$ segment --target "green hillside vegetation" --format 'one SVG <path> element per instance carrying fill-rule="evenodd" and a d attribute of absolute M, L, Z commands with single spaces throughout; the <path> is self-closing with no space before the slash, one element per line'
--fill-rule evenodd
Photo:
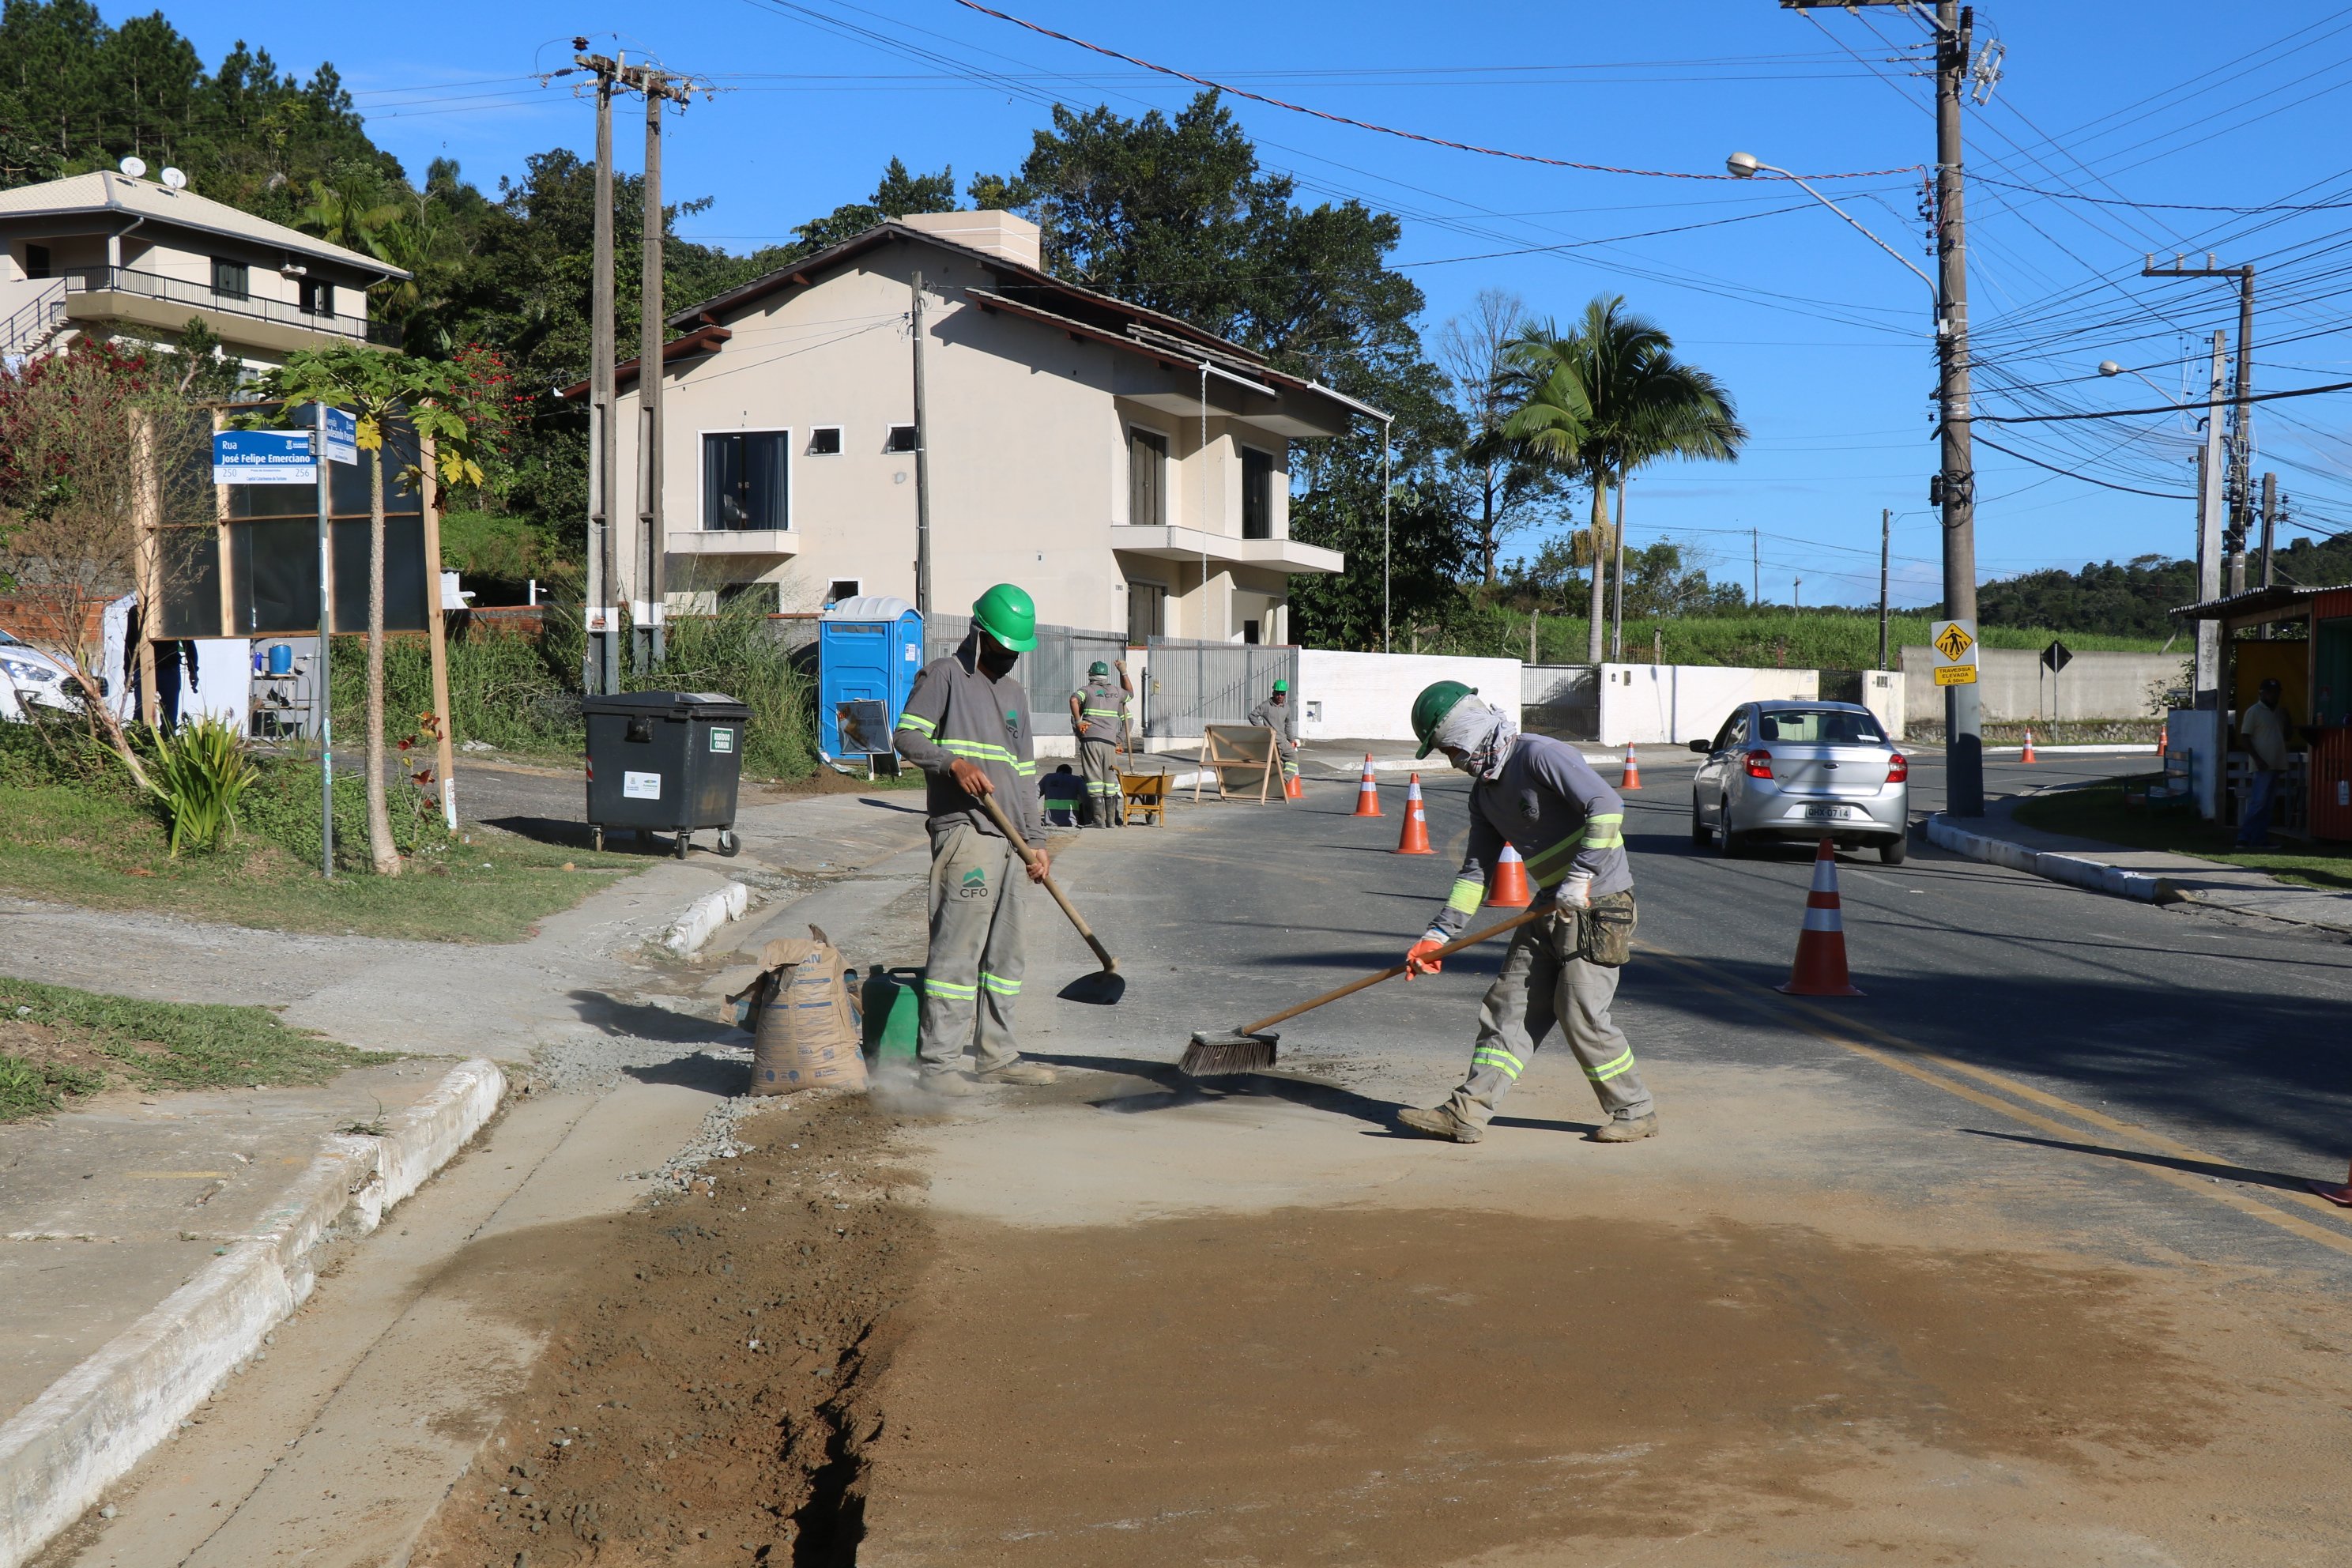
<path fill-rule="evenodd" d="M 1846 609 L 1799 610 L 1769 607 L 1669 617 L 1628 617 L 1623 644 L 1626 660 L 1649 663 L 1656 647 L 1667 663 L 1692 665 L 1840 669 L 1871 668 L 1877 664 L 1878 621 L 1875 613 Z M 1492 608 L 1466 612 L 1441 629 L 1423 631 L 1417 650 L 1490 657 L 1527 658 L 1528 617 L 1524 612 Z M 1984 626 L 1981 639 L 1988 647 L 2041 649 L 2055 637 L 2075 651 L 2157 652 L 2165 637 L 2121 636 L 2038 626 Z M 1538 661 L 1547 664 L 1582 663 L 1587 646 L 1587 622 L 1580 616 L 1544 615 L 1538 623 Z M 1889 617 L 1890 661 L 1899 666 L 1903 646 L 1926 646 L 1932 616 L 1907 611 Z M 1401 634 L 1399 652 L 1414 646 Z"/>

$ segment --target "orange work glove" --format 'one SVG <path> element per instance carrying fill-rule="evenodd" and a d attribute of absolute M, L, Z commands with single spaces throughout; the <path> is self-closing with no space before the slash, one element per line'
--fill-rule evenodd
<path fill-rule="evenodd" d="M 1405 977 L 1409 981 L 1422 973 L 1434 974 L 1442 972 L 1442 962 L 1433 955 L 1446 944 L 1441 938 L 1426 935 L 1410 949 L 1406 957 Z"/>

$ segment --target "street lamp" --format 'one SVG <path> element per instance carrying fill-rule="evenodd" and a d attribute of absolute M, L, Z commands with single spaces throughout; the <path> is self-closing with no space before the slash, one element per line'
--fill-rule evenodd
<path fill-rule="evenodd" d="M 1936 294 L 1937 286 L 1927 275 L 1844 210 L 1791 172 L 1764 163 L 1747 152 L 1734 152 L 1726 160 L 1727 169 L 1737 178 L 1748 179 L 1762 172 L 1779 175 L 1796 184 L 1913 273 Z M 1940 334 L 1942 326 L 1939 314 L 1938 330 Z"/>
<path fill-rule="evenodd" d="M 2127 372 L 2138 378 L 2176 407 L 2187 411 L 2189 406 L 2136 368 Z M 2114 360 L 2102 360 L 2097 366 L 2098 374 L 2105 377 L 2111 377 L 2126 373 L 2126 368 Z"/>

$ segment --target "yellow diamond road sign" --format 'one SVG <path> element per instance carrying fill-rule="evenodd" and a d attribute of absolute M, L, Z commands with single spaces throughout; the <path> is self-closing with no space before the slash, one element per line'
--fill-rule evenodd
<path fill-rule="evenodd" d="M 1974 645 L 1974 640 L 1966 629 L 1957 623 L 1946 623 L 1936 638 L 1934 647 L 1944 656 L 1945 662 L 1955 665 L 1962 662 Z"/>
<path fill-rule="evenodd" d="M 1930 646 L 1938 659 L 1933 669 L 1934 683 L 1938 687 L 1976 685 L 1979 678 L 1979 645 L 1969 624 L 1955 620 L 1936 621 L 1931 628 Z"/>

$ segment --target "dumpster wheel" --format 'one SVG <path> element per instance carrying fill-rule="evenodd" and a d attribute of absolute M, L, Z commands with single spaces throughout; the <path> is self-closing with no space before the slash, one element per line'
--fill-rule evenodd
<path fill-rule="evenodd" d="M 601 826 L 593 826 L 591 830 L 592 834 L 592 847 L 594 852 L 601 853 L 604 851 L 604 828 Z"/>
<path fill-rule="evenodd" d="M 734 858 L 739 854 L 741 847 L 740 840 L 731 826 L 718 830 L 716 844 L 717 853 L 725 858 Z"/>

